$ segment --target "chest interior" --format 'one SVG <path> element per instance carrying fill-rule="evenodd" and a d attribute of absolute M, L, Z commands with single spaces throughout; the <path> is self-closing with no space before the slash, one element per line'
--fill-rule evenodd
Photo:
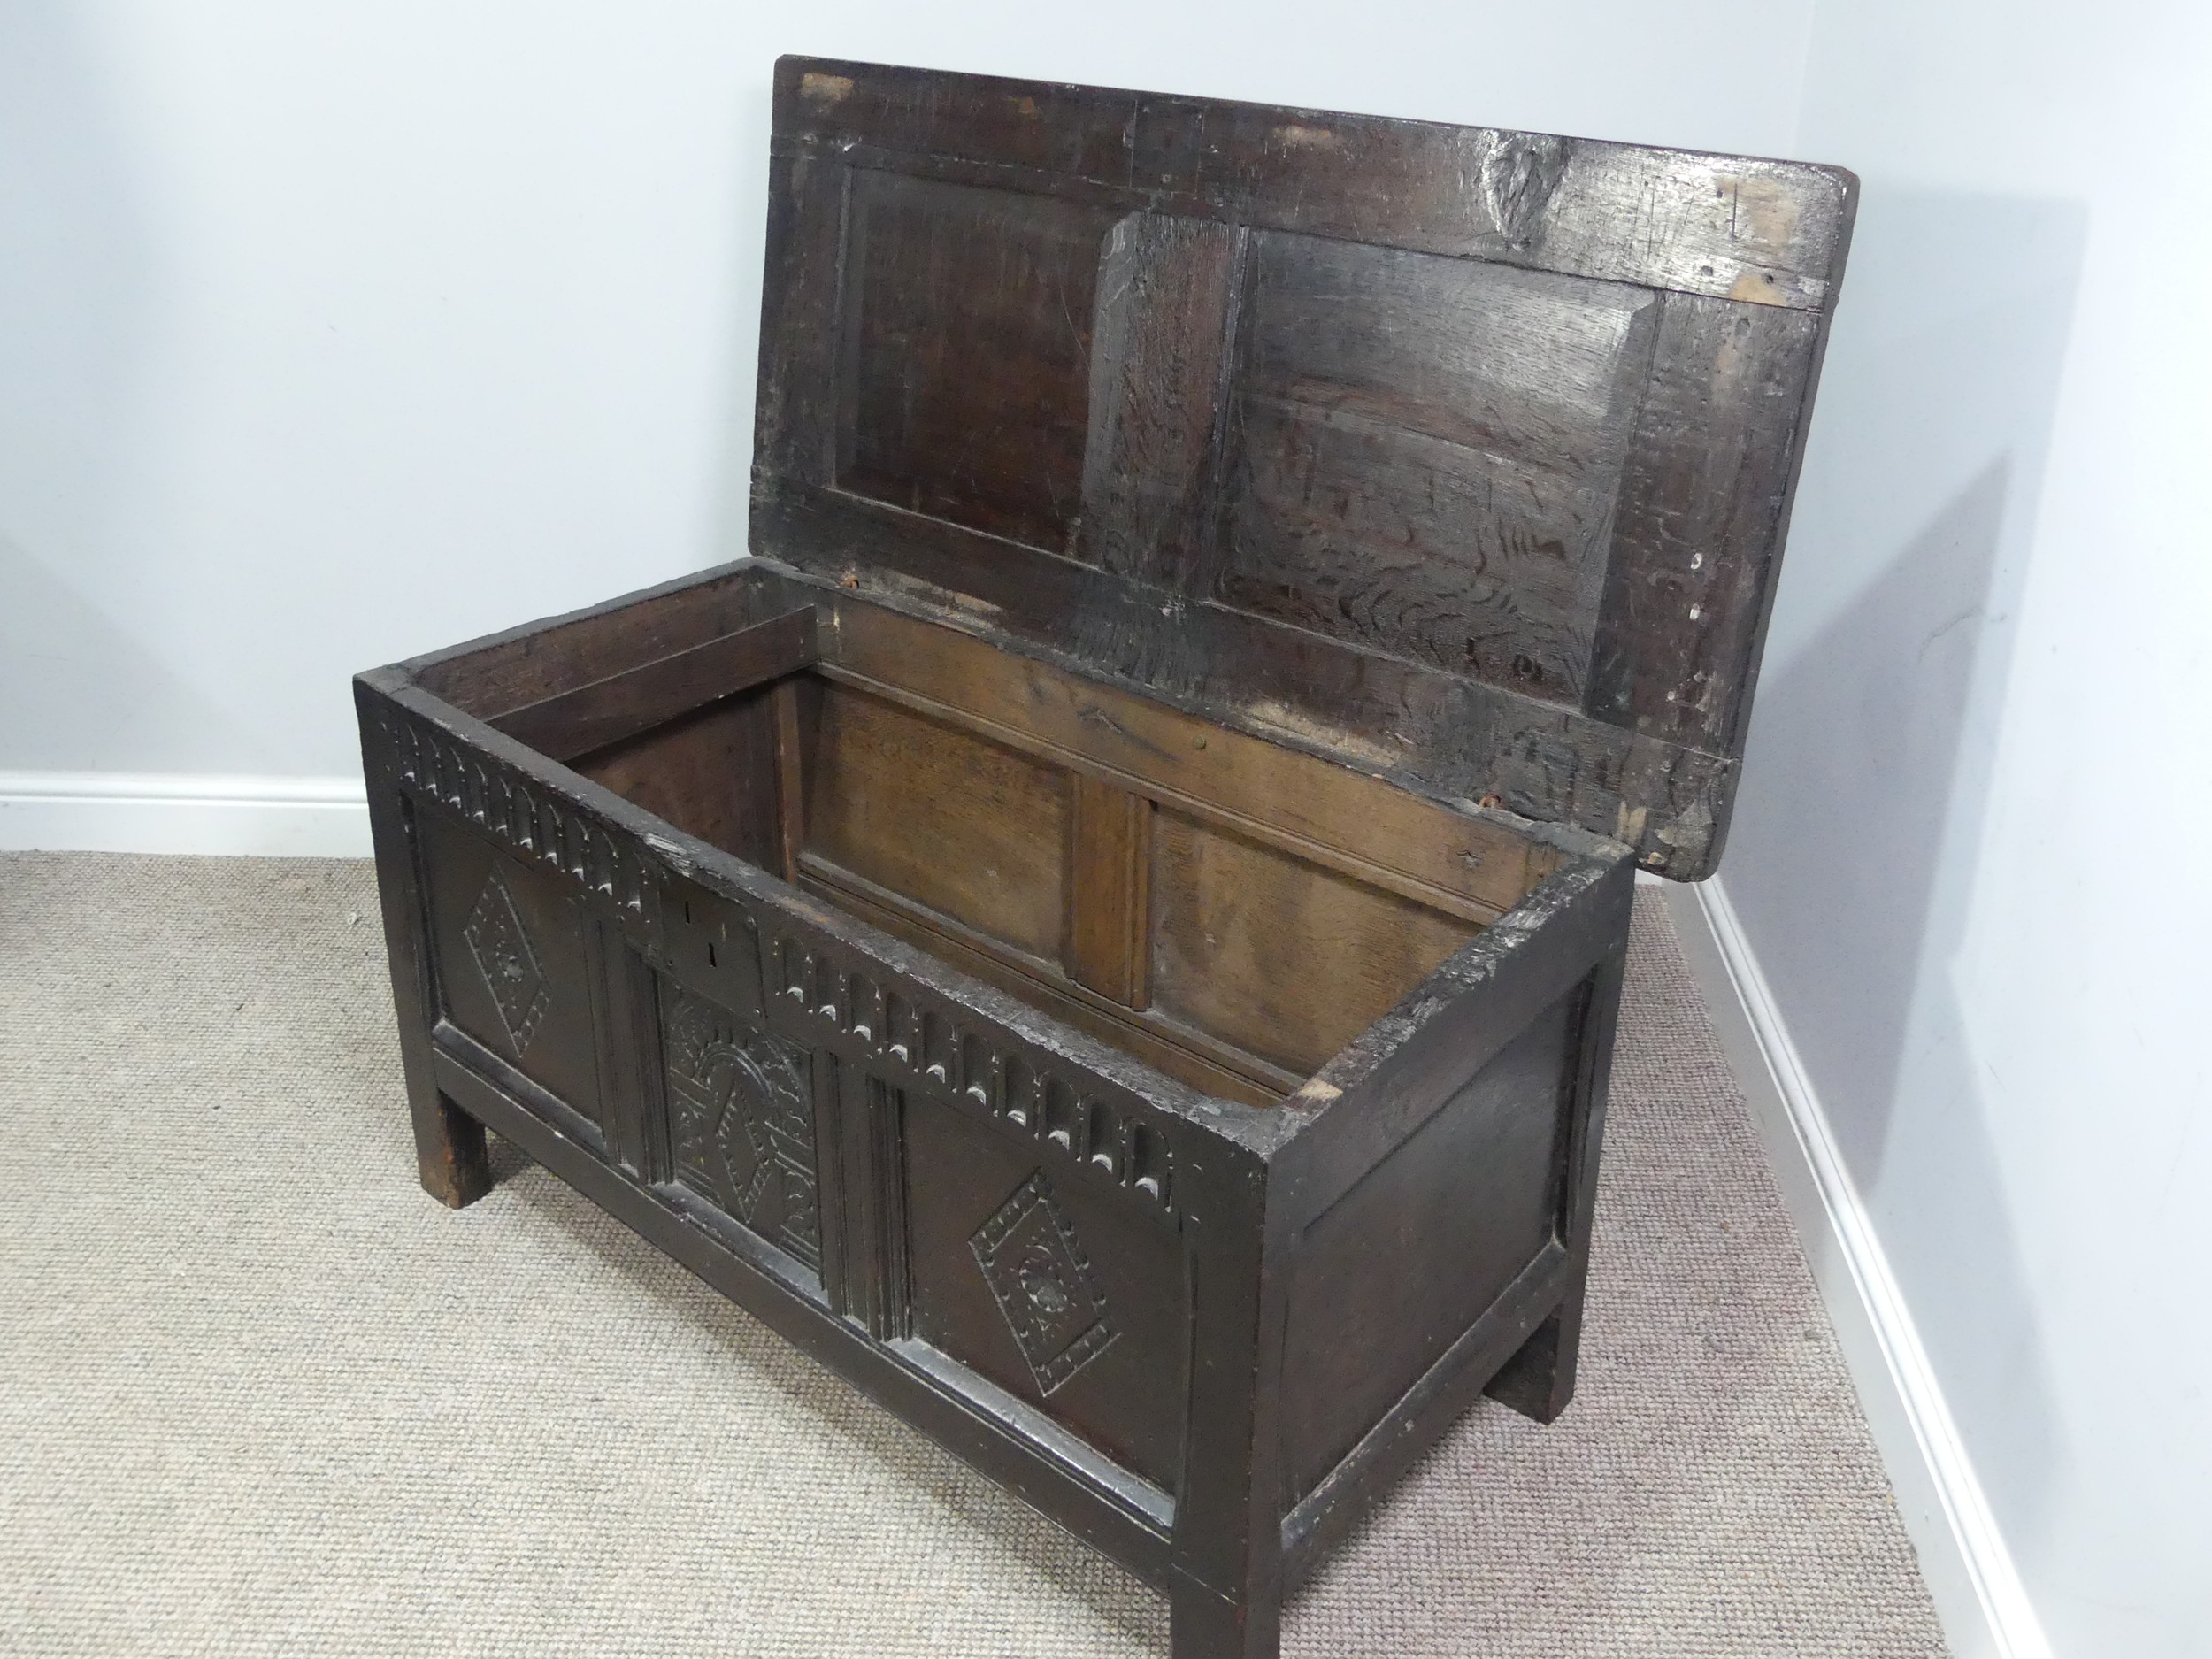
<path fill-rule="evenodd" d="M 780 70 L 749 534 L 759 559 L 721 576 L 419 665 L 424 687 L 693 833 L 1210 1094 L 1261 1103 L 1292 1091 L 1569 857 L 1632 856 L 1645 869 L 1695 879 L 1718 856 L 1801 432 L 1851 204 L 1849 178 L 1828 170 L 1496 132 L 793 61 Z"/>
<path fill-rule="evenodd" d="M 666 820 L 1208 1094 L 1263 1105 L 1291 1091 L 1556 866 L 1565 854 L 1501 813 L 1455 810 L 1325 759 L 1268 741 L 932 622 L 845 595 L 823 595 L 761 569 L 449 660 L 424 675 L 426 687 Z"/>

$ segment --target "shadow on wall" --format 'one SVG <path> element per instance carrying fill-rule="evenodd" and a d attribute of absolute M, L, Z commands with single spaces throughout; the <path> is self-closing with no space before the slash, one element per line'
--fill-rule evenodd
<path fill-rule="evenodd" d="M 1966 927 L 2012 664 L 2013 643 L 2085 239 L 2086 211 L 2071 203 L 1886 190 L 1870 181 L 1830 352 L 1789 556 L 1758 704 L 1724 881 L 1885 1243 L 1948 1396 L 1974 1431 L 1969 1450 L 2015 1548 L 2042 1533 L 2055 1446 L 2046 1363 L 1988 1123 L 1994 1111 L 1949 974 Z"/>
<path fill-rule="evenodd" d="M 142 639 L 114 621 L 4 531 L 0 531 L 0 772 L 175 771 L 175 756 L 191 753 L 207 732 L 222 729 L 229 716 L 160 661 Z M 88 746 L 87 733 L 100 733 L 98 744 Z"/>
<path fill-rule="evenodd" d="M 219 715 L 147 656 L 133 632 L 86 595 L 129 590 L 130 572 L 116 568 L 121 502 L 133 493 L 117 471 L 142 412 L 142 369 L 153 342 L 154 251 L 87 27 L 77 9 L 44 0 L 0 5 L 0 769 L 166 769 Z"/>

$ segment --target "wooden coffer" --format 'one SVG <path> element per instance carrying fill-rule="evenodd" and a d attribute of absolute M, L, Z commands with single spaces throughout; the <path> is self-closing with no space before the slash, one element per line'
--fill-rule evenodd
<path fill-rule="evenodd" d="M 407 1080 L 425 1186 L 456 1206 L 486 1189 L 485 1128 L 507 1138 L 890 1409 L 1165 1592 L 1178 1659 L 1275 1654 L 1282 1597 L 1480 1393 L 1548 1420 L 1571 1393 L 1604 1096 L 1635 869 L 1696 879 L 1716 860 L 1855 185 L 1839 170 L 1482 129 L 790 58 L 779 65 L 749 558 L 687 580 L 359 677 L 357 700 Z"/>

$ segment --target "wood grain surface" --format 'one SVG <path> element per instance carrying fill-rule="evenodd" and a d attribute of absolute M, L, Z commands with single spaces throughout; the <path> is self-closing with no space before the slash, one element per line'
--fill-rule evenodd
<path fill-rule="evenodd" d="M 752 526 L 757 552 L 943 616 L 1012 647 L 1047 649 L 1224 725 L 1295 743 L 1441 798 L 1498 796 L 1519 811 L 1626 841 L 1649 869 L 1694 879 L 1717 859 L 1824 330 L 1847 241 L 1856 185 L 1840 170 L 1466 127 L 798 59 L 780 65 Z"/>
<path fill-rule="evenodd" d="M 405 1081 L 425 1187 L 456 1207 L 487 1190 L 486 1128 L 511 1140 L 864 1390 L 1167 1594 L 1174 1659 L 1276 1659 L 1285 1597 L 1481 1393 L 1547 1422 L 1571 1398 L 1634 865 L 1696 877 L 1717 858 L 1856 184 L 1840 170 L 1479 128 L 794 58 L 778 65 L 749 561 L 362 676 L 356 686 Z"/>

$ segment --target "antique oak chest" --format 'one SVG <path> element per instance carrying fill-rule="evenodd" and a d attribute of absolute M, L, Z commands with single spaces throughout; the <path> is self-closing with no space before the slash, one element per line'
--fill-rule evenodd
<path fill-rule="evenodd" d="M 1841 171 L 1482 129 L 791 58 L 779 65 L 749 558 L 689 580 L 359 677 L 357 694 L 408 1087 L 424 1185 L 454 1206 L 486 1190 L 485 1129 L 503 1134 L 864 1391 L 1166 1594 L 1177 1659 L 1273 1655 L 1287 1590 L 1479 1393 L 1549 1420 L 1571 1393 L 1609 1063 L 1635 870 L 1700 878 L 1719 852 L 1797 460 L 1855 197 Z"/>

